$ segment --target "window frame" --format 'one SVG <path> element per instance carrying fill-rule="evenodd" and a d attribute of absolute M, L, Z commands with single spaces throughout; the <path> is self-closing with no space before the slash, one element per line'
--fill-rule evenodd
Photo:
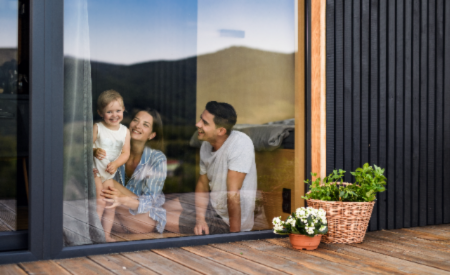
<path fill-rule="evenodd" d="M 39 1 L 30 1 L 30 140 L 29 177 L 30 181 L 29 198 L 29 230 L 21 233 L 14 232 L 13 236 L 18 234 L 23 246 L 15 246 L 23 249 L 24 238 L 28 238 L 28 246 L 26 250 L 0 252 L 0 264 L 84 256 L 101 254 L 208 244 L 281 237 L 269 230 L 210 235 L 134 241 L 64 247 L 63 242 L 63 159 L 64 70 L 63 44 L 64 32 L 64 0 L 41 0 Z M 304 190 L 303 180 L 305 168 L 305 136 L 307 144 L 310 139 L 305 133 L 305 120 L 309 119 L 307 96 L 310 91 L 310 53 L 309 38 L 310 26 L 309 22 L 310 0 L 298 0 L 298 35 L 299 49 L 295 60 L 304 62 L 305 67 L 296 65 L 296 118 L 300 119 L 297 125 L 295 163 L 301 172 L 296 174 L 296 186 L 300 191 Z M 300 197 L 302 193 L 296 192 L 295 196 Z M 296 207 L 301 206 L 296 202 Z"/>

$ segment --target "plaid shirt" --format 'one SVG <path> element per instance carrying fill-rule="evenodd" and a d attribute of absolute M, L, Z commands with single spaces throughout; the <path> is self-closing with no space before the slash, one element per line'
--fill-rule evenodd
<path fill-rule="evenodd" d="M 149 217 L 157 222 L 156 228 L 159 233 L 162 233 L 165 227 L 166 221 L 166 211 L 162 207 L 165 201 L 165 197 L 162 191 L 167 173 L 167 160 L 164 154 L 160 151 L 145 147 L 141 160 L 127 184 L 125 186 L 125 164 L 118 168 L 118 172 L 115 176 L 115 180 L 123 185 L 132 192 L 138 196 L 139 205 L 137 210 L 129 210 L 132 215 L 149 212 Z"/>

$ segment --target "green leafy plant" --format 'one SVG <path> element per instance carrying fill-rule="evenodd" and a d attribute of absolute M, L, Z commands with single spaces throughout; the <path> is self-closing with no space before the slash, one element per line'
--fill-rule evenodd
<path fill-rule="evenodd" d="M 310 191 L 302 197 L 305 199 L 311 199 L 327 201 L 360 202 L 369 202 L 375 200 L 377 193 L 385 191 L 386 180 L 383 169 L 375 165 L 373 167 L 366 163 L 362 168 L 358 168 L 353 172 L 350 173 L 355 177 L 355 183 L 352 184 L 343 182 L 343 177 L 346 171 L 341 169 L 337 170 L 333 170 L 333 173 L 323 179 L 317 177 L 315 181 L 306 180 L 305 183 L 309 184 Z M 311 173 L 312 177 L 316 177 L 317 173 Z"/>
<path fill-rule="evenodd" d="M 275 217 L 272 222 L 274 226 L 274 233 L 282 235 L 293 234 L 298 234 L 313 237 L 318 234 L 326 234 L 328 231 L 327 221 L 326 216 L 326 212 L 322 209 L 315 209 L 311 207 L 306 208 L 302 207 L 293 212 L 285 221 L 281 221 L 281 217 Z"/>

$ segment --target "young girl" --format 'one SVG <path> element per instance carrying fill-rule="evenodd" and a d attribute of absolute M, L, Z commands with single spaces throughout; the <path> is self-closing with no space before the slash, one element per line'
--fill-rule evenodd
<path fill-rule="evenodd" d="M 115 241 L 110 235 L 111 229 L 113 224 L 115 212 L 115 208 L 111 208 L 105 209 L 106 203 L 101 196 L 102 191 L 114 186 L 113 179 L 118 167 L 122 166 L 128 160 L 130 153 L 130 133 L 127 127 L 119 123 L 123 120 L 124 104 L 123 99 L 119 93 L 113 90 L 107 90 L 100 94 L 97 101 L 97 112 L 102 118 L 101 122 L 94 124 L 93 129 L 93 137 L 94 147 L 93 151 L 94 159 L 94 167 L 99 173 L 95 176 L 95 180 L 97 195 L 97 212 L 103 226 L 106 241 L 111 242 Z"/>

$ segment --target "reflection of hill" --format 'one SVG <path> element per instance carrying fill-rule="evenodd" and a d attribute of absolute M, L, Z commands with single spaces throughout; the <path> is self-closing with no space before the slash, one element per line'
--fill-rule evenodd
<path fill-rule="evenodd" d="M 174 61 L 152 61 L 128 66 L 96 62 L 92 61 L 93 103 L 101 92 L 108 89 L 115 89 L 123 95 L 127 109 L 151 107 L 155 108 L 163 115 L 165 123 L 180 125 L 193 124 L 208 101 L 213 100 L 229 102 L 235 107 L 238 113 L 238 123 L 262 123 L 290 118 L 294 117 L 294 54 L 284 54 L 264 51 L 242 47 L 233 47 L 215 53 Z"/>
<path fill-rule="evenodd" d="M 158 110 L 162 115 L 166 123 L 173 124 L 192 124 L 195 120 L 196 88 L 196 57 L 175 61 L 161 61 L 149 62 L 127 66 L 95 62 L 91 62 L 92 72 L 93 94 L 93 103 L 95 104 L 97 97 L 103 90 L 114 89 L 121 93 L 124 98 L 127 109 L 152 107 Z"/>
<path fill-rule="evenodd" d="M 242 47 L 233 47 L 222 51 L 197 57 L 197 118 L 208 101 L 213 100 L 228 102 L 234 106 L 238 114 L 238 124 L 257 124 L 271 121 L 282 120 L 294 117 L 294 54 L 284 54 L 264 51 Z"/>
<path fill-rule="evenodd" d="M 13 60 L 17 60 L 17 48 L 0 48 L 0 66 L 6 62 Z"/>

